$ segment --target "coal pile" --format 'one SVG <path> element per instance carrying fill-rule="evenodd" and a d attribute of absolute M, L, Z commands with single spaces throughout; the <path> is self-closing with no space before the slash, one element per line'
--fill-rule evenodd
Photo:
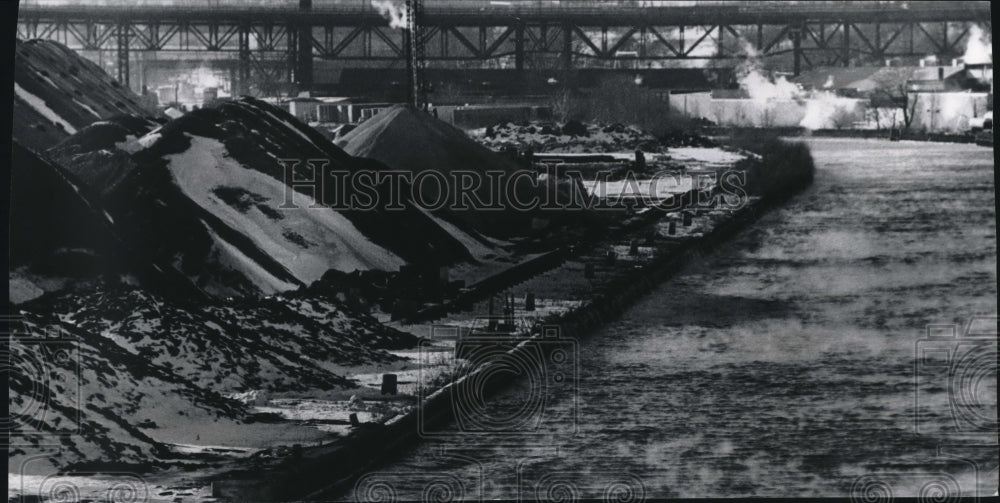
<path fill-rule="evenodd" d="M 444 175 L 448 181 L 455 179 L 454 172 L 463 171 L 479 173 L 484 184 L 474 193 L 481 201 L 489 201 L 491 196 L 485 173 L 489 171 L 503 173 L 507 176 L 522 168 L 515 160 L 497 154 L 471 140 L 460 130 L 408 105 L 397 105 L 364 122 L 344 136 L 339 143 L 351 155 L 379 160 L 393 169 L 417 174 L 433 170 Z M 455 226 L 454 232 L 461 241 L 476 240 L 481 248 L 494 246 L 490 241 L 483 239 L 483 235 L 500 238 L 509 237 L 530 226 L 530 215 L 507 212 L 450 209 L 457 205 L 454 187 L 445 187 L 445 192 L 437 183 L 427 183 L 420 186 L 423 201 L 435 202 L 442 198 L 447 201 L 444 207 L 433 212 Z M 528 182 L 518 185 L 518 195 L 527 201 L 535 191 Z"/>
<path fill-rule="evenodd" d="M 339 374 L 345 366 L 392 362 L 400 359 L 381 348 L 409 348 L 417 344 L 417 337 L 383 326 L 371 317 L 347 309 L 338 301 L 305 293 L 256 299 L 238 299 L 195 304 L 174 302 L 132 286 L 104 284 L 47 295 L 19 306 L 21 319 L 15 323 L 10 352 L 16 370 L 11 372 L 11 411 L 22 415 L 18 435 L 36 453 L 57 433 L 74 433 L 62 441 L 62 453 L 48 460 L 50 470 L 102 466 L 148 468 L 180 461 L 191 463 L 170 444 L 231 443 L 251 445 L 287 430 L 298 432 L 306 427 L 293 424 L 252 424 L 252 410 L 232 398 L 241 393 L 294 396 L 357 388 L 358 384 Z M 14 449 L 11 462 L 20 462 L 26 451 Z M 321 432 L 309 430 L 309 435 L 322 436 Z"/>
<path fill-rule="evenodd" d="M 40 459 L 55 469 L 84 469 L 88 466 L 147 466 L 172 456 L 166 443 L 156 439 L 160 432 L 185 424 L 201 422 L 227 424 L 233 428 L 246 413 L 241 404 L 209 390 L 198 388 L 165 368 L 153 365 L 119 345 L 103 334 L 82 330 L 53 316 L 23 312 L 21 320 L 12 324 L 11 351 L 10 408 L 18 443 L 30 448 L 31 454 L 18 447 L 11 447 L 9 462 L 14 466 L 38 457 L 37 452 L 53 449 L 52 455 Z M 42 371 L 47 373 L 48 379 L 37 379 Z"/>
<path fill-rule="evenodd" d="M 403 209 L 385 209 L 390 199 L 386 187 L 378 186 L 377 205 L 370 209 L 337 209 L 323 206 L 336 205 L 341 195 L 334 183 L 319 184 L 333 171 L 382 170 L 386 167 L 376 161 L 354 158 L 282 110 L 255 99 L 247 98 L 197 110 L 135 138 L 142 125 L 134 121 L 98 124 L 79 133 L 51 151 L 71 172 L 90 177 L 91 190 L 101 192 L 100 203 L 114 219 L 115 227 L 129 242 L 137 260 L 177 270 L 192 286 L 208 295 L 218 297 L 265 294 L 294 289 L 319 279 L 326 270 L 396 270 L 407 262 L 445 264 L 472 259 L 468 250 L 424 212 L 403 200 Z M 293 175 L 296 180 L 314 180 L 311 184 L 297 182 L 294 193 L 288 188 L 283 158 L 297 163 Z M 328 161 L 315 172 L 306 162 L 309 158 Z M 290 193 L 292 208 L 283 208 Z"/>
<path fill-rule="evenodd" d="M 374 186 L 372 209 L 335 209 L 335 188 L 315 182 L 289 185 L 282 160 L 325 159 L 317 174 L 301 161 L 294 171 L 296 179 L 324 180 L 332 171 L 387 170 L 379 161 L 355 158 L 285 112 L 254 99 L 218 103 L 167 122 L 140 109 L 137 98 L 97 68 L 58 44 L 25 41 L 18 46 L 15 124 L 29 125 L 14 138 L 11 214 L 11 284 L 20 318 L 11 345 L 12 363 L 30 366 L 11 375 L 11 408 L 24 422 L 18 436 L 26 445 L 11 452 L 11 466 L 25 462 L 55 440 L 55 449 L 38 471 L 120 469 L 138 472 L 176 460 L 190 467 L 211 456 L 197 449 L 214 445 L 271 445 L 293 437 L 296 442 L 328 436 L 315 428 L 284 422 L 259 424 L 245 405 L 229 397 L 241 393 L 280 393 L 297 396 L 333 394 L 358 386 L 345 376 L 350 367 L 392 363 L 400 359 L 384 350 L 414 347 L 417 338 L 386 327 L 336 297 L 295 290 L 333 271 L 393 272 L 411 264 L 446 264 L 473 259 L 469 249 L 432 216 L 405 200 L 402 209 L 388 209 L 386 187 Z M 62 343 L 71 358 L 52 359 Z"/>
<path fill-rule="evenodd" d="M 381 347 L 411 347 L 417 343 L 416 337 L 381 325 L 369 316 L 349 310 L 336 300 L 308 295 L 279 296 L 256 299 L 237 299 L 193 305 L 176 302 L 128 285 L 118 285 L 83 289 L 37 300 L 22 306 L 25 310 L 54 314 L 80 331 L 90 334 L 113 334 L 114 339 L 153 366 L 165 368 L 197 387 L 227 393 L 263 390 L 270 392 L 297 392 L 350 388 L 356 384 L 330 370 L 338 366 L 394 361 L 399 358 L 376 348 Z"/>
<path fill-rule="evenodd" d="M 138 96 L 112 79 L 96 65 L 60 44 L 44 40 L 17 41 L 15 56 L 13 119 L 14 162 L 12 172 L 11 226 L 12 277 L 32 295 L 58 287 L 51 279 L 59 278 L 55 283 L 70 279 L 77 281 L 103 274 L 133 269 L 129 248 L 99 198 L 123 179 L 126 172 L 114 143 L 139 136 L 158 126 L 153 111 L 142 108 Z M 129 272 L 166 284 L 172 282 L 145 262 Z M 92 157 L 87 164 L 91 170 L 73 170 L 74 165 L 63 160 L 81 154 Z M 45 150 L 59 144 L 67 146 L 50 153 Z M 17 301 L 24 300 L 23 292 L 18 292 Z"/>
<path fill-rule="evenodd" d="M 144 108 L 136 94 L 110 77 L 96 65 L 61 44 L 46 40 L 16 41 L 14 67 L 15 93 L 13 106 L 14 138 L 27 148 L 39 151 L 51 146 L 93 123 L 120 115 L 151 117 L 155 112 Z"/>
<path fill-rule="evenodd" d="M 77 179 L 91 190 L 103 197 L 113 192 L 134 168 L 129 152 L 139 144 L 134 141 L 160 125 L 149 119 L 133 115 L 120 115 L 110 119 L 90 124 L 46 152 L 54 162 L 68 169 Z"/>
<path fill-rule="evenodd" d="M 11 193 L 10 218 L 10 245 L 12 269 L 36 262 L 55 271 L 61 262 L 65 267 L 66 253 L 59 253 L 59 258 L 54 257 L 59 251 L 76 250 L 77 254 L 86 257 L 107 256 L 114 252 L 111 248 L 117 240 L 110 219 L 86 197 L 86 186 L 69 173 L 25 147 L 15 140 L 12 148 L 11 184 L 14 189 Z"/>
<path fill-rule="evenodd" d="M 506 239 L 531 234 L 533 223 L 543 219 L 574 226 L 586 225 L 587 219 L 583 211 L 563 212 L 553 209 L 519 208 L 517 202 L 545 200 L 545 183 L 536 184 L 525 177 L 510 177 L 517 171 L 532 168 L 509 156 L 501 155 L 478 143 L 456 128 L 408 105 L 397 105 L 376 115 L 343 137 L 339 142 L 349 154 L 378 160 L 395 170 L 408 172 L 415 175 L 433 170 L 444 175 L 453 185 L 446 194 L 441 194 L 441 187 L 434 183 L 421 184 L 421 198 L 427 202 L 446 201 L 443 207 L 434 209 L 433 214 L 443 220 L 442 225 L 471 250 L 479 250 L 475 255 L 486 254 L 497 245 L 491 238 Z M 457 201 L 458 171 L 473 174 L 483 183 L 474 193 L 483 202 L 497 201 L 499 210 L 482 211 L 474 208 L 456 209 L 463 201 Z M 495 183 L 487 176 L 486 172 L 499 173 L 503 184 L 512 179 L 510 191 L 518 201 L 511 201 L 506 185 L 496 196 Z M 558 186 L 563 201 L 568 200 L 567 187 Z"/>
<path fill-rule="evenodd" d="M 70 171 L 25 147 L 15 140 L 12 151 L 10 218 L 10 259 L 11 301 L 17 304 L 48 291 L 58 290 L 71 283 L 102 281 L 103 277 L 127 274 L 146 283 L 177 292 L 191 291 L 187 279 L 179 276 L 172 268 L 162 268 L 135 255 L 130 242 L 117 226 L 114 218 L 99 204 L 100 197 Z"/>

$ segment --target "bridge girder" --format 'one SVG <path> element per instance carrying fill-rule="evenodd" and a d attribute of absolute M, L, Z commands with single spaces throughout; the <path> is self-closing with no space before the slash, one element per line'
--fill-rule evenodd
<path fill-rule="evenodd" d="M 636 66 L 655 61 L 694 60 L 732 60 L 754 52 L 762 58 L 792 57 L 795 71 L 823 64 L 848 65 L 853 59 L 880 62 L 885 58 L 921 56 L 932 53 L 944 59 L 961 55 L 969 30 L 968 21 L 989 23 L 987 3 L 985 19 L 977 9 L 943 9 L 906 13 L 894 16 L 846 12 L 834 13 L 756 12 L 754 16 L 733 14 L 712 16 L 674 9 L 669 20 L 653 15 L 633 19 L 630 13 L 607 13 L 599 18 L 586 11 L 557 20 L 544 17 L 460 16 L 429 10 L 423 17 L 420 44 L 425 62 L 509 67 L 513 69 Z M 274 80 L 274 64 L 264 65 L 260 62 L 287 58 L 286 80 L 311 85 L 303 54 L 311 51 L 312 57 L 332 60 L 404 62 L 407 44 L 405 30 L 393 29 L 378 15 L 345 14 L 334 16 L 315 11 L 291 11 L 273 16 L 232 13 L 176 11 L 170 13 L 133 10 L 126 14 L 90 9 L 21 9 L 18 22 L 18 37 L 52 39 L 77 50 L 117 52 L 120 80 L 128 84 L 128 53 L 169 51 L 231 53 L 238 65 L 236 88 L 246 92 L 248 83 L 263 75 Z M 949 30 L 949 24 L 963 23 L 958 29 Z"/>

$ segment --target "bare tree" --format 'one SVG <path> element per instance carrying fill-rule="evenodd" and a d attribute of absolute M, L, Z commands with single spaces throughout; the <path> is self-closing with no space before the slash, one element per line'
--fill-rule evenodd
<path fill-rule="evenodd" d="M 907 82 L 913 70 L 903 67 L 881 69 L 875 77 L 876 86 L 871 93 L 870 105 L 876 110 L 880 107 L 901 111 L 903 120 L 903 128 L 909 130 L 915 114 L 917 100 L 910 96 L 907 87 Z M 892 118 L 894 128 L 896 116 L 893 111 Z M 878 112 L 876 112 L 876 121 L 878 118 Z"/>

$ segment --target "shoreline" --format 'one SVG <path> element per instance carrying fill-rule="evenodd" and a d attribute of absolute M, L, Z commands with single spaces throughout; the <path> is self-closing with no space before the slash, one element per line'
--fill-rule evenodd
<path fill-rule="evenodd" d="M 910 141 L 971 144 L 976 142 L 976 134 L 902 132 L 897 138 L 893 139 L 890 130 L 834 129 L 824 129 L 810 130 L 800 127 L 776 127 L 770 128 L 713 126 L 705 128 L 704 133 L 712 137 L 726 137 L 749 133 L 771 133 L 790 138 L 843 138 L 866 139 L 893 141 Z"/>

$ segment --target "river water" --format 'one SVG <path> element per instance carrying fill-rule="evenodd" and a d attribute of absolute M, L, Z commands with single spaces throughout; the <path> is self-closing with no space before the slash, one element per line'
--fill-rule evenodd
<path fill-rule="evenodd" d="M 857 496 L 874 500 L 882 496 L 992 495 L 997 487 L 996 408 L 996 223 L 992 150 L 972 145 L 835 139 L 809 139 L 818 170 L 814 185 L 651 293 L 617 320 L 575 345 L 579 356 L 542 395 L 544 421 L 519 423 L 498 433 L 483 433 L 454 425 L 429 437 L 397 461 L 363 477 L 345 498 L 359 500 L 539 499 L 557 501 L 590 498 L 626 501 L 665 497 L 810 496 Z M 526 379 L 489 404 L 499 416 L 519 408 L 536 384 Z"/>

